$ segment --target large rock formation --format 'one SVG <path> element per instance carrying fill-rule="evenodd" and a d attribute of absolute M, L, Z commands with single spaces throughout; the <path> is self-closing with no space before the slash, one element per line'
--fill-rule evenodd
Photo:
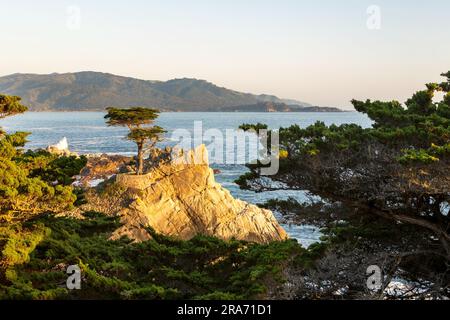
<path fill-rule="evenodd" d="M 203 145 L 194 150 L 185 154 L 181 151 L 166 161 L 152 168 L 146 175 L 140 176 L 129 174 L 118 174 L 103 191 L 98 191 L 88 197 L 90 203 L 86 209 L 103 211 L 120 216 L 123 226 L 114 233 L 111 238 L 115 239 L 126 236 L 137 241 L 142 241 L 152 238 L 145 228 L 150 226 L 158 233 L 185 240 L 193 237 L 198 234 L 214 236 L 227 240 L 234 238 L 240 240 L 263 243 L 287 239 L 287 235 L 273 216 L 272 212 L 233 198 L 229 191 L 225 189 L 215 181 L 213 170 L 209 167 L 207 150 Z"/>

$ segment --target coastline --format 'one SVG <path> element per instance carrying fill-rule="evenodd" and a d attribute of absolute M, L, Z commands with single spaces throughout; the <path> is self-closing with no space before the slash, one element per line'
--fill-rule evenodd
<path fill-rule="evenodd" d="M 289 113 L 298 114 L 330 114 L 353 113 L 357 113 L 357 110 L 343 110 L 339 111 L 300 111 L 278 112 L 271 112 L 257 111 L 253 112 L 241 111 L 161 111 L 161 113 L 182 113 L 215 114 L 223 113 L 226 114 L 291 114 Z M 106 109 L 99 109 L 97 110 L 31 110 L 26 113 L 80 113 L 78 112 L 85 113 L 95 113 L 102 112 L 106 113 Z"/>

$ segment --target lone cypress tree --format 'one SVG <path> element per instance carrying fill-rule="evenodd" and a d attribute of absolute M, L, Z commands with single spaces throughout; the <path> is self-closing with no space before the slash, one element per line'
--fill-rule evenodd
<path fill-rule="evenodd" d="M 159 110 L 140 107 L 126 109 L 114 108 L 107 108 L 108 113 L 105 117 L 109 126 L 120 126 L 127 127 L 130 131 L 126 138 L 136 143 L 138 151 L 137 156 L 138 163 L 136 172 L 139 175 L 143 174 L 144 164 L 144 155 L 146 151 L 154 147 L 157 142 L 161 140 L 162 135 L 166 132 L 164 129 L 158 126 L 152 126 L 152 125 L 159 115 Z"/>

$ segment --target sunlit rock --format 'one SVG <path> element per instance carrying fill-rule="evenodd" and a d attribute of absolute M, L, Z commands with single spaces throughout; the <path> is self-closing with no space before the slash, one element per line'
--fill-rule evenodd
<path fill-rule="evenodd" d="M 88 196 L 90 204 L 85 208 L 90 210 L 105 211 L 112 215 L 120 215 L 123 226 L 114 232 L 112 239 L 117 239 L 126 236 L 136 241 L 143 241 L 152 238 L 145 228 L 151 227 L 158 233 L 184 240 L 190 239 L 199 234 L 213 236 L 226 240 L 235 239 L 261 243 L 265 243 L 287 239 L 287 234 L 278 223 L 271 211 L 260 208 L 256 206 L 234 198 L 228 191 L 215 181 L 214 172 L 209 166 L 207 148 L 203 145 L 189 152 L 172 152 L 172 158 L 168 161 L 163 162 L 149 170 L 147 174 L 140 176 L 132 174 L 117 174 L 109 186 L 111 196 L 107 196 L 108 192 Z"/>

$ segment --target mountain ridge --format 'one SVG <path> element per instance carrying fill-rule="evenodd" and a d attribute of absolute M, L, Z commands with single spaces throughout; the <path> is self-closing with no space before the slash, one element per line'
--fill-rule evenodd
<path fill-rule="evenodd" d="M 279 98 L 273 95 L 263 94 L 259 95 L 232 90 L 218 86 L 205 80 L 190 78 L 173 79 L 166 81 L 144 80 L 101 72 L 84 71 L 72 73 L 57 73 L 47 74 L 17 73 L 0 77 L 0 93 L 21 96 L 24 103 L 30 107 L 30 111 L 101 111 L 110 106 L 145 106 L 157 108 L 163 111 L 198 111 L 202 112 L 223 111 L 233 107 L 238 110 L 243 106 L 257 105 L 263 103 L 287 104 L 300 111 L 303 107 L 305 112 L 313 105 L 296 100 Z"/>

